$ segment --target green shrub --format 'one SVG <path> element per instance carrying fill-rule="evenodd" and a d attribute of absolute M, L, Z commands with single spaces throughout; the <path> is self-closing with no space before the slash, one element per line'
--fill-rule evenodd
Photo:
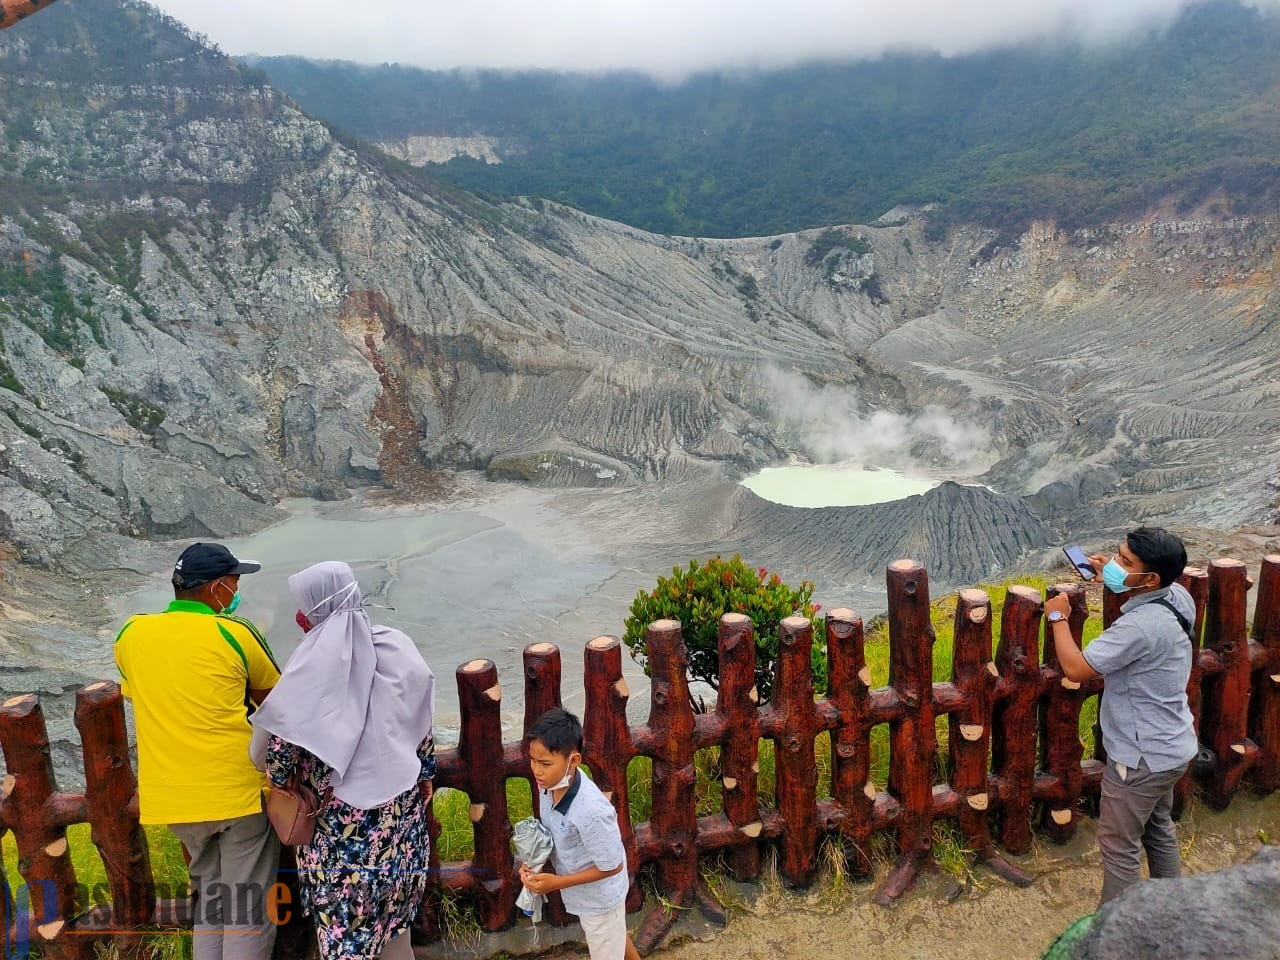
<path fill-rule="evenodd" d="M 809 266 L 820 266 L 833 250 L 844 247 L 846 241 L 844 231 L 832 228 L 825 231 L 816 238 L 806 254 L 805 261 Z"/>
<path fill-rule="evenodd" d="M 125 391 L 104 386 L 100 388 L 112 404 L 131 426 L 145 434 L 151 434 L 162 424 L 166 415 L 162 408 L 141 397 Z"/>
<path fill-rule="evenodd" d="M 756 683 L 762 703 L 770 698 L 778 647 L 778 627 L 781 620 L 794 614 L 809 617 L 819 635 L 818 605 L 811 603 L 814 585 L 806 580 L 798 587 L 791 587 L 765 568 L 752 569 L 736 553 L 729 561 L 716 556 L 702 563 L 691 559 L 687 568 L 674 567 L 670 578 L 660 576 L 653 591 L 641 591 L 632 602 L 623 638 L 634 659 L 648 670 L 645 630 L 655 620 L 672 619 L 680 621 L 687 650 L 689 678 L 705 682 L 715 689 L 719 688 L 718 620 L 726 611 L 747 614 L 756 629 Z M 826 685 L 826 663 L 820 642 L 815 644 L 812 661 L 816 689 L 823 691 Z"/>
<path fill-rule="evenodd" d="M 43 437 L 42 431 L 37 427 L 24 421 L 13 409 L 5 410 L 5 412 L 11 421 L 28 436 L 38 440 Z"/>
<path fill-rule="evenodd" d="M 805 258 L 806 264 L 816 267 L 822 265 L 833 252 L 842 251 L 860 257 L 873 251 L 870 242 L 862 235 L 850 236 L 842 229 L 832 228 L 825 231 L 814 240 Z"/>

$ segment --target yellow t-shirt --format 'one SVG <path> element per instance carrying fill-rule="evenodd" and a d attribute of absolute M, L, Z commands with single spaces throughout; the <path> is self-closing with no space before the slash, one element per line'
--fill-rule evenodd
<path fill-rule="evenodd" d="M 268 690 L 276 684 L 281 674 L 263 638 L 247 621 L 215 613 L 200 602 L 175 600 L 164 613 L 136 615 L 125 623 L 115 642 L 115 660 L 122 677 L 122 693 L 133 700 L 139 762 L 140 820 L 147 824 L 187 823 L 227 819 L 261 812 L 265 777 L 249 760 L 250 727 L 248 690 Z"/>

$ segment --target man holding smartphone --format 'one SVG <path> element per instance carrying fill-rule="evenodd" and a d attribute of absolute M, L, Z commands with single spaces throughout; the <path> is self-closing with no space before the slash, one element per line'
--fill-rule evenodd
<path fill-rule="evenodd" d="M 1195 616 L 1194 600 L 1176 580 L 1187 566 L 1183 541 L 1163 528 L 1143 527 L 1129 533 L 1112 559 L 1092 555 L 1088 561 L 1110 591 L 1128 595 L 1120 617 L 1082 652 L 1074 643 L 1067 620 L 1070 600 L 1062 594 L 1047 601 L 1044 608 L 1061 668 L 1068 680 L 1080 682 L 1102 675 L 1105 685 L 1099 716 L 1107 762 L 1102 781 L 1098 839 L 1105 871 L 1100 903 L 1106 903 L 1140 880 L 1140 855 L 1145 848 L 1152 879 L 1180 876 L 1180 853 L 1172 818 L 1173 790 L 1197 751 L 1197 740 L 1186 694 L 1193 654 L 1190 638 Z"/>

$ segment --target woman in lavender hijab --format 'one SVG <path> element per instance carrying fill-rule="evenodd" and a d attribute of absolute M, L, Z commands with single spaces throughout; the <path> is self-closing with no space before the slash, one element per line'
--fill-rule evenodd
<path fill-rule="evenodd" d="M 432 719 L 434 703 L 434 676 L 410 639 L 398 630 L 370 623 L 356 579 L 346 562 L 317 563 L 288 579 L 298 607 L 298 622 L 306 632 L 270 696 L 250 718 L 255 730 L 251 751 L 274 785 L 287 785 L 295 776 L 308 781 L 320 797 L 331 791 L 319 814 L 314 839 L 296 851 L 303 907 L 315 919 L 322 960 L 411 959 L 409 927 L 426 889 L 429 848 L 426 807 L 431 797 L 435 765 Z"/>

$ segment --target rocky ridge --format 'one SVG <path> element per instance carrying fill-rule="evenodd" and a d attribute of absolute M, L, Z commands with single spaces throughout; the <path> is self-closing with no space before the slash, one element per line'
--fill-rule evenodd
<path fill-rule="evenodd" d="M 463 156 L 470 157 L 488 164 L 497 164 L 515 148 L 499 138 L 476 134 L 471 136 L 412 136 L 399 139 L 378 141 L 376 145 L 389 155 L 415 166 L 446 163 L 453 158 Z"/>

